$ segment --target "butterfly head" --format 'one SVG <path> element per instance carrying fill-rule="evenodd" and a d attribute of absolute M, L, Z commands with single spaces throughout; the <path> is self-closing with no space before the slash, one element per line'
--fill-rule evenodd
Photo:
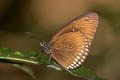
<path fill-rule="evenodd" d="M 41 43 L 40 41 L 40 46 L 44 48 L 44 51 L 48 54 L 52 53 L 51 52 L 51 47 L 49 43 L 48 42 L 42 41 Z"/>

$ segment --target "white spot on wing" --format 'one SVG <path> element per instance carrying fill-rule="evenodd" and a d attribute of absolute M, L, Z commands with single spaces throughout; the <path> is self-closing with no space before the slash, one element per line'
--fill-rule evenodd
<path fill-rule="evenodd" d="M 83 56 L 83 60 L 84 59 L 87 57 Z"/>
<path fill-rule="evenodd" d="M 82 48 L 84 48 L 84 45 L 82 45 Z"/>
<path fill-rule="evenodd" d="M 76 23 L 76 21 L 73 21 L 73 23 Z"/>
<path fill-rule="evenodd" d="M 80 56 L 83 54 L 79 53 Z"/>
<path fill-rule="evenodd" d="M 78 57 L 77 55 L 77 59 L 80 59 L 79 55 Z"/>
<path fill-rule="evenodd" d="M 76 64 L 77 67 L 80 65 Z"/>
<path fill-rule="evenodd" d="M 72 69 L 74 68 L 70 65 L 68 66 Z"/>
<path fill-rule="evenodd" d="M 81 62 L 84 62 L 83 58 L 82 60 L 81 58 Z"/>
<path fill-rule="evenodd" d="M 74 64 L 77 64 L 75 63 L 77 62 L 73 61 Z"/>
<path fill-rule="evenodd" d="M 85 50 L 88 51 L 87 47 Z"/>
<path fill-rule="evenodd" d="M 85 41 L 88 41 L 86 38 Z"/>
<path fill-rule="evenodd" d="M 85 42 L 85 44 L 88 44 L 88 42 Z"/>
<path fill-rule="evenodd" d="M 73 27 L 72 31 L 74 32 L 75 30 Z"/>
<path fill-rule="evenodd" d="M 73 66 L 75 68 L 78 66 Z"/>
<path fill-rule="evenodd" d="M 86 55 L 88 55 L 87 51 L 85 54 Z"/>
<path fill-rule="evenodd" d="M 81 65 L 81 62 L 78 63 Z"/>
<path fill-rule="evenodd" d="M 88 45 L 85 46 L 88 48 Z"/>
<path fill-rule="evenodd" d="M 83 50 L 79 51 L 82 53 L 83 53 Z"/>
<path fill-rule="evenodd" d="M 69 67 L 66 67 L 66 69 L 69 69 Z"/>
<path fill-rule="evenodd" d="M 75 59 L 76 63 L 78 60 L 76 57 Z"/>
<path fill-rule="evenodd" d="M 71 66 L 74 66 L 74 64 L 71 64 Z"/>

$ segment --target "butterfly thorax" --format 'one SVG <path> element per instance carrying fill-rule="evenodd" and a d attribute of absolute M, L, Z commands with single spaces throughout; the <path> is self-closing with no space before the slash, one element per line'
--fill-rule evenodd
<path fill-rule="evenodd" d="M 45 48 L 44 49 L 44 52 L 48 54 L 51 54 L 52 50 L 51 51 L 51 46 L 48 42 L 42 41 L 44 42 L 40 42 L 41 47 Z"/>

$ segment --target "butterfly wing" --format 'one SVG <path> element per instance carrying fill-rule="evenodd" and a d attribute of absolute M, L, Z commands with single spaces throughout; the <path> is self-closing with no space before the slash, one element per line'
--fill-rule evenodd
<path fill-rule="evenodd" d="M 65 68 L 68 69 L 73 69 L 80 65 L 84 60 L 87 55 L 88 47 L 89 46 L 90 46 L 95 34 L 97 26 L 98 26 L 98 17 L 96 13 L 88 13 L 84 15 L 79 17 L 71 22 L 56 33 L 49 42 L 49 43 L 52 47 L 52 52 L 51 56 L 60 64 Z"/>

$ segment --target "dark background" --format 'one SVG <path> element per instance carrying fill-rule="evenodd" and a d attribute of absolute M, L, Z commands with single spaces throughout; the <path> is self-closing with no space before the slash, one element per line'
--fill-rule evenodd
<path fill-rule="evenodd" d="M 99 24 L 100 22 L 99 27 L 97 31 L 96 37 L 93 42 L 93 44 L 90 50 L 89 55 L 87 59 L 83 65 L 87 67 L 96 72 L 99 76 L 107 78 L 110 80 L 120 80 L 120 51 L 119 47 L 120 35 L 120 0 L 0 0 L 0 46 L 3 47 L 7 47 L 13 50 L 35 51 L 38 51 L 40 47 L 39 42 L 41 41 L 33 39 L 29 39 L 27 35 L 24 34 L 24 32 L 31 32 L 37 35 L 39 35 L 40 39 L 45 41 L 49 40 L 53 33 L 62 26 L 76 17 L 88 12 L 97 12 L 99 15 L 100 19 Z M 26 64 L 32 68 L 37 76 L 37 80 L 79 80 L 79 78 L 71 76 L 71 75 L 61 72 L 57 72 L 53 70 L 48 70 L 44 68 L 45 66 L 38 65 Z M 24 72 L 16 68 L 6 64 L 0 63 L 0 80 L 32 80 L 32 78 Z"/>

